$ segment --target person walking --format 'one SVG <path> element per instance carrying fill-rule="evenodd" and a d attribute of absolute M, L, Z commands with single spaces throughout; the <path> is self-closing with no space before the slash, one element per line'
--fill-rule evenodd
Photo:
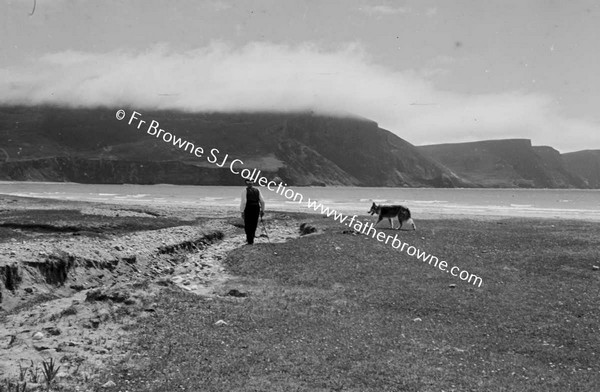
<path fill-rule="evenodd" d="M 255 234 L 258 223 L 259 215 L 262 219 L 264 212 L 265 204 L 261 193 L 259 189 L 253 187 L 254 183 L 250 180 L 245 180 L 247 188 L 242 192 L 240 208 L 246 234 L 247 244 L 252 245 L 254 242 Z"/>

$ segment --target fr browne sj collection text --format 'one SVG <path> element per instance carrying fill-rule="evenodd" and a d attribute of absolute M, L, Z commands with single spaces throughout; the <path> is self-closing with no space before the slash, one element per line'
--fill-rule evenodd
<path fill-rule="evenodd" d="M 148 122 L 142 119 L 142 114 L 134 110 L 130 116 L 128 121 L 128 125 L 134 125 L 137 129 L 146 130 L 146 133 L 164 141 L 189 153 L 199 158 L 203 158 L 205 151 L 202 146 L 197 146 L 193 143 L 185 140 L 161 128 L 159 122 L 155 120 Z M 255 168 L 251 170 L 247 168 L 240 169 L 244 162 L 237 158 L 229 161 L 229 169 L 233 174 L 240 175 L 242 178 L 254 181 L 261 186 L 265 186 L 270 190 L 287 197 L 287 196 L 294 192 L 288 188 L 288 195 L 285 194 L 287 184 L 277 183 L 264 177 L 260 176 L 261 171 Z M 211 148 L 205 159 L 210 163 L 222 168 L 228 163 L 229 154 L 225 154 L 222 158 L 220 151 L 216 148 Z M 122 108 L 116 112 L 116 117 L 119 121 L 125 119 L 126 113 Z"/>

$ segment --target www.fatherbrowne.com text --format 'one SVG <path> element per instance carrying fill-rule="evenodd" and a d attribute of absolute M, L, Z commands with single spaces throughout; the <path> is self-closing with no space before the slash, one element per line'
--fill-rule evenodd
<path fill-rule="evenodd" d="M 201 159 L 205 159 L 210 163 L 222 168 L 227 166 L 232 173 L 240 176 L 283 196 L 287 199 L 301 204 L 305 203 L 306 207 L 314 210 L 350 227 L 357 232 L 370 236 L 380 242 L 389 243 L 394 248 L 406 253 L 410 256 L 452 275 L 479 287 L 483 284 L 482 278 L 456 266 L 449 266 L 445 260 L 441 260 L 437 257 L 400 240 L 397 234 L 393 236 L 377 230 L 372 223 L 357 221 L 357 214 L 350 217 L 324 206 L 316 201 L 309 198 L 305 201 L 304 196 L 290 188 L 282 182 L 277 183 L 261 175 L 261 171 L 255 168 L 244 168 L 244 162 L 238 158 L 234 159 L 227 154 L 223 154 L 216 148 L 206 149 L 191 142 L 183 139 L 168 131 L 161 128 L 159 122 L 155 120 L 146 121 L 142 119 L 142 114 L 133 110 L 128 121 L 128 125 L 132 125 L 150 135 L 159 139 Z M 125 110 L 119 109 L 116 113 L 116 118 L 121 121 L 127 117 Z"/>

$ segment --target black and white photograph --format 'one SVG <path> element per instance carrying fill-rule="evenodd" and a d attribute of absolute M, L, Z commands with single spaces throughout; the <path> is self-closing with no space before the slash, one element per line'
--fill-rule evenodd
<path fill-rule="evenodd" d="M 533 392 L 600 392 L 600 2 L 585 0 L 0 0 L 0 392 L 335 392 Z"/>

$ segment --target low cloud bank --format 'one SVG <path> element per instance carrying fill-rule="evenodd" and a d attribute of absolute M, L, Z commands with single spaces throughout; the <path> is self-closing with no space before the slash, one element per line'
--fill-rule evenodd
<path fill-rule="evenodd" d="M 495 94 L 468 95 L 439 90 L 418 71 L 396 71 L 373 63 L 359 45 L 349 45 L 336 51 L 327 51 L 314 45 L 286 46 L 261 42 L 249 44 L 240 48 L 217 42 L 205 47 L 185 52 L 176 52 L 163 45 L 141 52 L 119 50 L 107 53 L 94 53 L 67 51 L 49 54 L 21 67 L 0 69 L 0 104 L 59 104 L 74 107 L 99 106 L 115 107 L 126 106 L 142 109 L 177 109 L 189 111 L 285 111 L 308 110 L 333 114 L 353 114 L 369 118 L 415 144 L 442 143 L 505 138 L 532 138 L 535 145 L 551 145 L 562 151 L 600 147 L 598 124 L 562 116 L 551 97 L 514 91 L 506 91 Z"/>

